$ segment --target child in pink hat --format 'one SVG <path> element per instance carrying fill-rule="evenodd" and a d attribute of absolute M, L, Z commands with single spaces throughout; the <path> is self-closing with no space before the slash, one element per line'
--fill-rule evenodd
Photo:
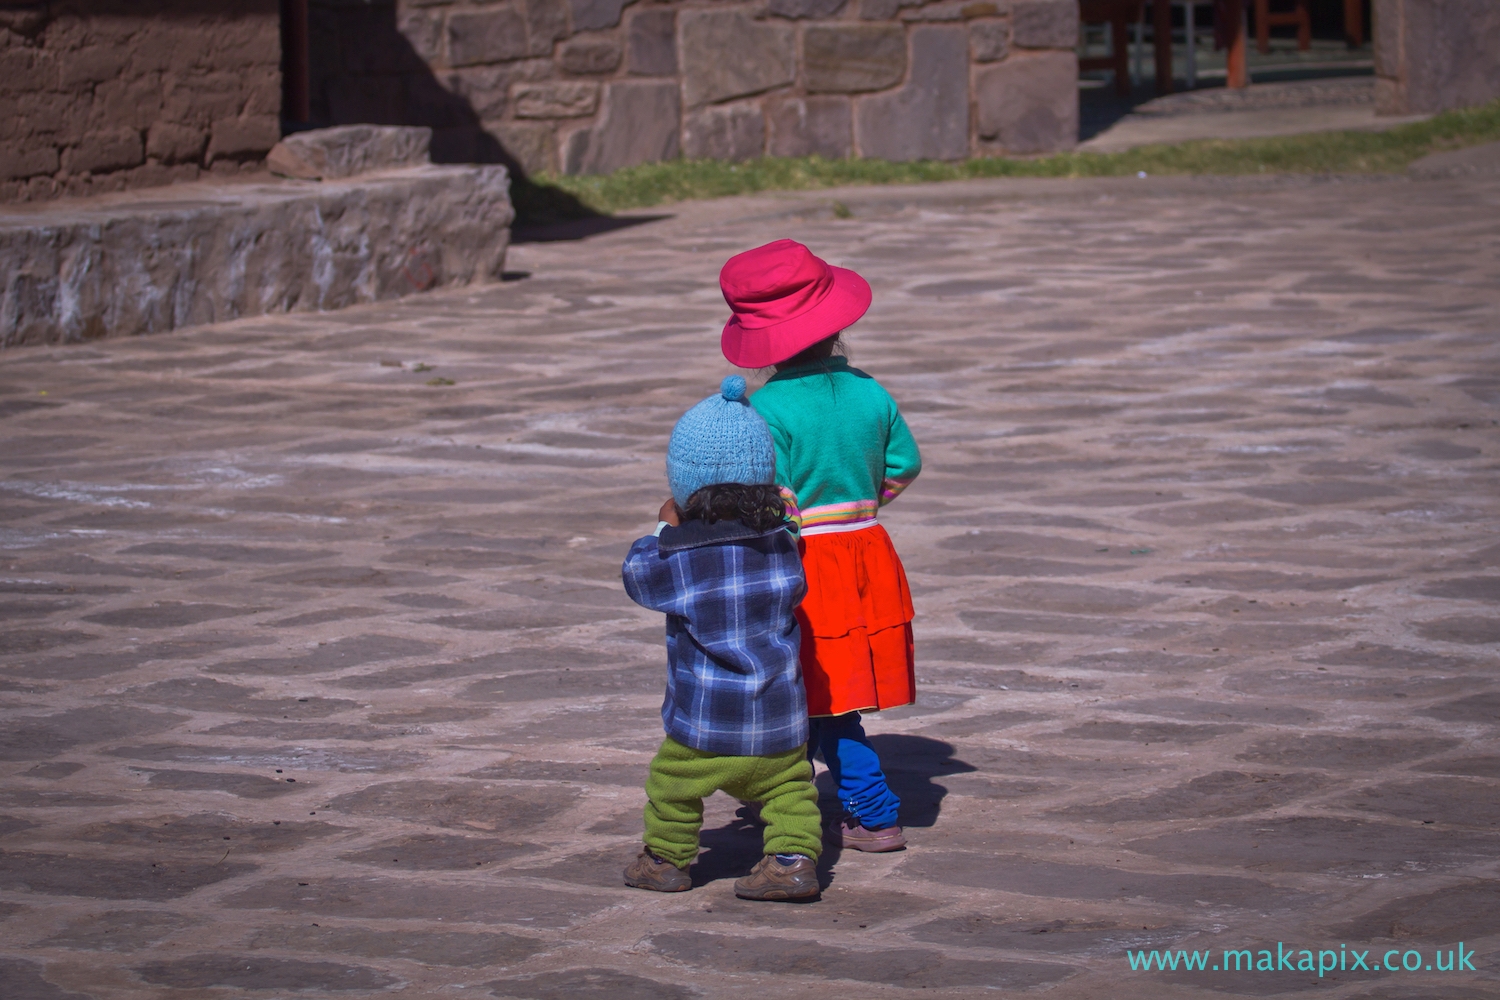
<path fill-rule="evenodd" d="M 834 778 L 845 813 L 837 832 L 842 847 L 873 852 L 897 850 L 906 843 L 898 821 L 899 802 L 862 727 L 860 713 L 911 704 L 915 698 L 911 597 L 904 568 L 876 513 L 915 480 L 921 466 L 919 450 L 893 398 L 871 376 L 849 365 L 841 353 L 840 334 L 863 315 L 872 301 L 869 284 L 853 271 L 830 266 L 794 240 L 780 240 L 730 258 L 720 273 L 721 288 L 733 314 L 722 334 L 722 352 L 731 363 L 744 368 L 775 367 L 775 373 L 750 401 L 772 431 L 778 484 L 791 490 L 800 506 L 801 550 L 808 591 L 797 612 L 802 634 L 800 656 L 811 724 L 809 754 L 820 750 Z"/>

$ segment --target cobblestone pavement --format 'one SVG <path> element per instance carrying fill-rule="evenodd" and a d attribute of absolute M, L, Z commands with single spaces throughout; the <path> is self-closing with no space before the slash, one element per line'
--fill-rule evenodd
<path fill-rule="evenodd" d="M 823 194 L 723 201 L 585 240 L 517 246 L 507 284 L 319 315 L 253 319 L 188 332 L 0 355 L 3 657 L 0 661 L 0 995 L 16 998 L 423 997 L 624 998 L 1021 995 L 1166 998 L 1216 995 L 1477 999 L 1500 994 L 1500 678 L 1500 426 L 1500 183 L 1148 181 L 1013 182 L 839 193 L 850 219 Z M 711 802 L 693 892 L 664 897 L 622 887 L 619 872 L 637 848 L 645 764 L 660 738 L 661 622 L 623 597 L 618 561 L 664 497 L 662 454 L 672 420 L 720 379 L 718 266 L 731 253 L 787 234 L 870 276 L 877 304 L 851 335 L 854 358 L 893 389 L 925 450 L 926 473 L 884 517 L 911 572 L 918 610 L 919 704 L 872 721 L 904 807 L 912 846 L 902 854 L 826 856 L 824 900 L 805 906 L 737 902 L 729 883 L 758 856 L 757 834 L 722 796 Z M 1343 972 L 1131 971 L 1124 950 L 1277 949 L 1342 953 Z M 1477 971 L 1351 972 L 1354 952 L 1425 965 L 1464 944 Z"/>

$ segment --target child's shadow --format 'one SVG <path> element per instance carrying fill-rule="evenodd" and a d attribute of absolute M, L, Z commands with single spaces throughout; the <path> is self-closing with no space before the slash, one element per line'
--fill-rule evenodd
<path fill-rule="evenodd" d="M 936 780 L 944 775 L 976 771 L 976 767 L 952 757 L 954 746 L 939 740 L 907 734 L 882 734 L 871 737 L 871 744 L 879 755 L 887 781 L 902 803 L 898 821 L 906 828 L 930 828 L 936 823 L 947 788 Z M 700 836 L 701 851 L 691 871 L 694 887 L 724 878 L 737 878 L 747 874 L 762 855 L 763 827 L 751 819 L 750 811 L 741 806 L 733 820 L 715 829 L 704 829 Z M 814 780 L 819 791 L 825 831 L 836 829 L 843 815 L 831 777 L 825 770 Z M 832 884 L 842 850 L 832 835 L 825 836 L 824 849 L 818 864 L 820 884 L 825 889 Z"/>
<path fill-rule="evenodd" d="M 735 879 L 747 875 L 763 854 L 763 826 L 751 819 L 750 811 L 742 806 L 731 821 L 719 827 L 700 830 L 700 851 L 690 871 L 694 888 L 725 878 Z"/>

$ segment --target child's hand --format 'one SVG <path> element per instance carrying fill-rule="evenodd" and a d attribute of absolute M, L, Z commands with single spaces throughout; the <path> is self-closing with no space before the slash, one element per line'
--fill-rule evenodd
<path fill-rule="evenodd" d="M 668 498 L 659 511 L 659 520 L 663 521 L 672 526 L 680 526 L 681 520 L 679 511 L 674 499 Z"/>

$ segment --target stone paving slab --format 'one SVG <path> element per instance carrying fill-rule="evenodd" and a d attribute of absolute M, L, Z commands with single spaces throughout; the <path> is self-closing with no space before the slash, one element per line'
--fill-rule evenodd
<path fill-rule="evenodd" d="M 264 317 L 168 334 L 0 354 L 0 711 L 0 994 L 32 998 L 430 997 L 623 998 L 878 996 L 1481 998 L 1500 994 L 1500 681 L 1497 676 L 1500 485 L 1500 185 L 1492 180 L 993 182 L 838 193 L 854 218 L 834 219 L 827 192 L 685 205 L 671 218 L 580 240 L 519 244 L 506 265 L 529 278 L 322 314 Z M 741 903 L 729 885 L 758 855 L 758 836 L 726 798 L 710 800 L 693 892 L 659 897 L 618 884 L 638 842 L 644 768 L 660 736 L 661 624 L 620 592 L 618 562 L 665 495 L 661 457 L 672 420 L 727 373 L 717 350 L 717 268 L 733 251 L 789 235 L 871 278 L 876 305 L 850 336 L 854 356 L 899 398 L 927 457 L 925 474 L 883 517 L 909 566 L 918 612 L 919 704 L 874 718 L 871 728 L 904 802 L 911 847 L 898 855 L 826 855 L 824 900 L 807 906 Z M 1124 950 L 1320 949 L 1453 951 L 1474 951 L 1475 972 L 1131 972 Z"/>

